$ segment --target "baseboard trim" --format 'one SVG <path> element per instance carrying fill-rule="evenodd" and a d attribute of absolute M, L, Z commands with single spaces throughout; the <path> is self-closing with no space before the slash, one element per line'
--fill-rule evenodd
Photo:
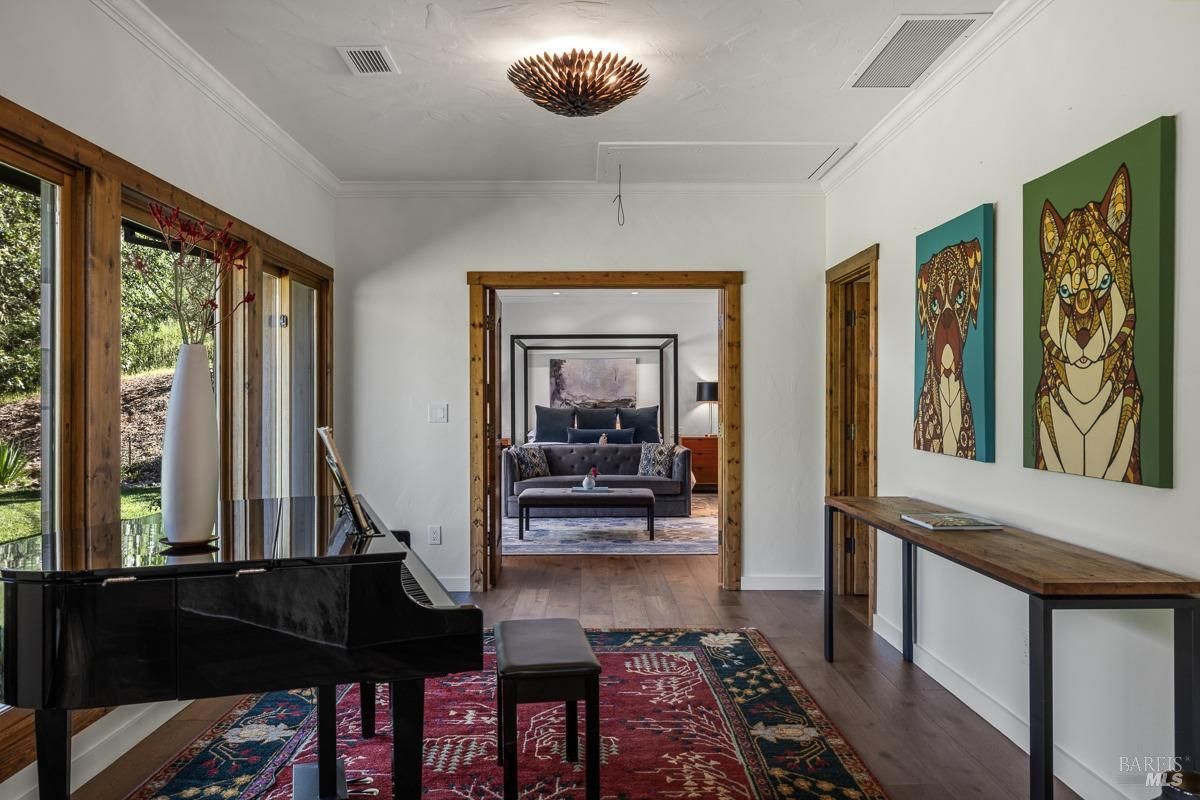
<path fill-rule="evenodd" d="M 914 646 L 914 664 L 949 691 L 1028 754 L 1029 727 L 1026 718 L 1000 701 L 916 642 Z M 1144 794 L 1128 794 L 1119 786 L 1110 782 L 1060 746 L 1056 744 L 1054 755 L 1056 776 L 1081 796 L 1098 800 L 1136 800 Z M 902 645 L 902 630 L 894 623 L 876 612 L 873 619 L 873 631 L 899 651 Z"/>
<path fill-rule="evenodd" d="M 189 702 L 174 701 L 121 707 L 111 712 L 72 738 L 72 792 L 77 790 L 171 718 L 188 706 Z M 0 784 L 0 796 L 20 800 L 38 800 L 36 763 L 30 765 Z"/>
<path fill-rule="evenodd" d="M 819 575 L 804 575 L 769 574 L 765 575 L 743 575 L 741 582 L 741 589 L 746 590 L 820 590 L 823 586 L 823 577 Z"/>

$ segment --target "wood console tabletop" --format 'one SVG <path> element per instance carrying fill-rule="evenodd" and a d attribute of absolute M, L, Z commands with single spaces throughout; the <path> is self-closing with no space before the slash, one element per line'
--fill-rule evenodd
<path fill-rule="evenodd" d="M 1028 593 L 1042 595 L 1200 595 L 1200 581 L 1009 526 L 993 531 L 933 531 L 901 520 L 902 514 L 952 512 L 957 510 L 909 497 L 826 497 L 826 504 L 873 527 Z"/>
<path fill-rule="evenodd" d="M 991 531 L 934 531 L 903 521 L 900 516 L 911 513 L 952 513 L 959 511 L 909 497 L 829 497 L 825 498 L 824 648 L 826 661 L 834 660 L 834 608 L 835 512 L 848 516 L 902 539 L 901 581 L 902 587 L 901 651 L 904 662 L 914 661 L 918 612 L 917 551 L 925 550 L 1028 594 L 1029 630 L 1030 800 L 1050 800 L 1054 796 L 1053 679 L 1053 619 L 1055 611 L 1122 609 L 1168 609 L 1173 612 L 1174 710 L 1175 753 L 1184 770 L 1196 770 L 1200 762 L 1200 596 L 1200 581 L 1012 527 Z"/>

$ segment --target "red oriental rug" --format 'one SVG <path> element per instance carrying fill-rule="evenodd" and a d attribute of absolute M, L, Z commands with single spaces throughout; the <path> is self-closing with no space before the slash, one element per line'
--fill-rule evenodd
<path fill-rule="evenodd" d="M 588 634 L 601 663 L 602 797 L 614 800 L 820 798 L 854 800 L 882 800 L 886 795 L 852 749 L 758 630 L 590 630 Z M 291 797 L 292 763 L 316 761 L 315 691 L 300 690 L 247 697 L 131 796 L 135 800 L 201 798 L 285 800 Z M 485 671 L 427 681 L 424 754 L 424 797 L 433 800 L 500 800 L 503 774 L 496 762 L 494 659 L 490 633 L 485 636 Z M 520 705 L 518 731 L 521 800 L 564 800 L 583 797 L 583 764 L 564 761 L 564 712 L 561 704 Z M 338 704 L 339 753 L 345 758 L 351 798 L 391 798 L 390 759 L 391 743 L 386 690 L 379 688 L 376 738 L 360 739 L 358 687 L 348 686 Z"/>

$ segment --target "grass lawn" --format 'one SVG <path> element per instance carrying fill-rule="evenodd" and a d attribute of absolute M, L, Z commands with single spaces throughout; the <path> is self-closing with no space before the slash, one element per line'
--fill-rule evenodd
<path fill-rule="evenodd" d="M 40 531 L 40 495 L 37 489 L 0 490 L 0 543 L 36 534 Z M 121 498 L 121 519 L 129 519 L 154 514 L 160 510 L 159 501 L 160 488 L 156 487 L 123 488 Z"/>

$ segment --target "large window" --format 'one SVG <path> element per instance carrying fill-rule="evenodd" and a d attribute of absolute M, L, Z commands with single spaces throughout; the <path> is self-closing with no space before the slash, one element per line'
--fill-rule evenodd
<path fill-rule="evenodd" d="M 59 186 L 0 162 L 0 543 L 41 534 L 42 549 L 52 564 L 57 518 L 57 368 L 59 250 Z"/>
<path fill-rule="evenodd" d="M 318 290 L 298 277 L 284 270 L 270 269 L 263 273 L 261 317 L 263 321 L 263 345 L 262 472 L 264 497 L 305 496 L 317 493 L 316 445 L 315 429 L 318 423 Z"/>

